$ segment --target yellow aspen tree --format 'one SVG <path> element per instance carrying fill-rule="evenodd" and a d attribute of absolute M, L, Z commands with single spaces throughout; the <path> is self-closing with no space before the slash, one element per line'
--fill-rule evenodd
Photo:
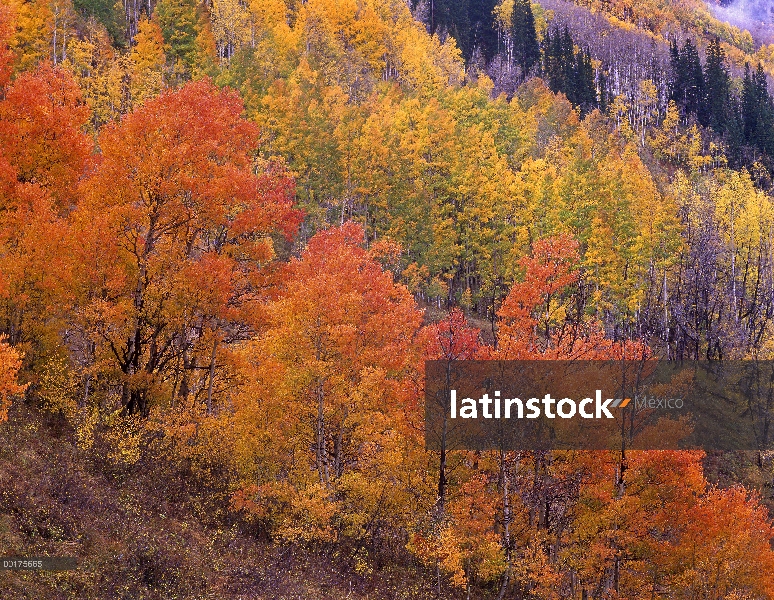
<path fill-rule="evenodd" d="M 107 30 L 100 24 L 90 20 L 84 38 L 71 43 L 65 65 L 73 74 L 92 113 L 91 126 L 94 130 L 124 114 L 128 109 L 129 90 L 126 85 L 128 66 L 128 57 L 117 52 L 112 46 Z"/>
<path fill-rule="evenodd" d="M 164 67 L 166 61 L 163 48 L 163 39 L 161 30 L 157 22 L 153 20 L 142 20 L 139 25 L 137 33 L 134 38 L 135 43 L 129 57 L 129 70 L 131 79 L 130 88 L 132 103 L 136 105 L 151 97 L 158 95 L 164 87 Z"/>
<path fill-rule="evenodd" d="M 47 34 L 49 28 L 49 24 L 53 22 L 51 11 L 48 4 L 45 0 L 35 0 L 28 2 L 21 0 L 9 0 L 9 7 L 15 16 L 16 30 L 11 40 L 10 46 L 16 57 L 16 65 L 19 70 L 26 70 L 32 67 L 41 60 L 50 57 L 51 51 Z"/>

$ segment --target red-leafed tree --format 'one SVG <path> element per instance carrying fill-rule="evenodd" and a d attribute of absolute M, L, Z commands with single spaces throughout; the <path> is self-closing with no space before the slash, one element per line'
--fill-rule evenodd
<path fill-rule="evenodd" d="M 0 90 L 8 83 L 10 78 L 14 56 L 9 45 L 14 27 L 14 21 L 12 12 L 10 6 L 4 4 L 0 6 Z"/>
<path fill-rule="evenodd" d="M 447 317 L 441 321 L 424 327 L 420 333 L 419 340 L 425 360 L 437 360 L 444 361 L 446 365 L 447 383 L 448 389 L 454 361 L 463 360 L 473 360 L 479 357 L 482 350 L 479 331 L 468 324 L 464 312 L 457 308 L 453 308 Z M 447 388 L 442 413 L 444 421 L 442 425 L 442 436 L 440 442 L 440 449 L 437 494 L 437 510 L 440 515 L 444 512 L 448 485 L 446 436 L 448 407 L 448 390 Z"/>
<path fill-rule="evenodd" d="M 62 209 L 68 209 L 75 200 L 77 187 L 93 145 L 90 138 L 83 130 L 91 114 L 81 95 L 79 88 L 69 73 L 62 68 L 43 63 L 37 70 L 20 74 L 6 92 L 5 98 L 0 104 L 0 147 L 5 157 L 15 170 L 18 182 L 36 184 L 47 190 Z"/>
<path fill-rule="evenodd" d="M 439 477 L 439 505 L 447 508 L 431 536 L 412 547 L 426 558 L 434 558 L 459 582 L 469 581 L 471 576 L 490 578 L 502 575 L 502 594 L 512 585 L 548 598 L 561 578 L 562 567 L 552 558 L 560 547 L 561 530 L 555 525 L 576 500 L 574 488 L 590 464 L 580 464 L 561 453 L 501 451 L 472 456 L 464 452 L 448 453 L 442 444 Z M 580 262 L 577 241 L 566 235 L 536 241 L 531 254 L 521 259 L 522 279 L 514 284 L 498 312 L 496 348 L 479 344 L 477 332 L 468 327 L 461 311 L 453 311 L 445 321 L 426 329 L 428 358 L 449 361 L 471 359 L 517 360 L 544 360 L 644 358 L 649 354 L 646 345 L 637 341 L 615 342 L 607 338 L 601 326 L 574 313 L 575 286 L 580 276 L 577 266 Z M 595 469 L 606 476 L 610 487 L 614 487 L 615 456 L 598 456 Z M 479 505 L 493 507 L 488 511 L 460 510 L 471 502 L 470 489 L 476 489 Z M 450 458 L 455 460 L 455 484 L 449 484 L 447 473 Z M 492 539 L 499 539 L 499 552 L 492 544 Z"/>
<path fill-rule="evenodd" d="M 240 398 L 236 415 L 239 430 L 243 432 L 239 463 L 248 483 L 235 498 L 235 505 L 265 522 L 276 536 L 292 539 L 333 539 L 342 534 L 358 537 L 378 535 L 389 524 L 400 524 L 411 513 L 418 494 L 411 484 L 422 487 L 422 473 L 415 461 L 420 457 L 418 432 L 409 425 L 417 409 L 415 381 L 417 357 L 415 339 L 422 316 L 408 290 L 394 281 L 364 247 L 364 230 L 353 222 L 316 233 L 299 259 L 293 259 L 283 272 L 276 299 L 268 306 L 268 331 L 245 346 L 243 356 L 250 366 L 247 384 Z"/>
<path fill-rule="evenodd" d="M 439 322 L 424 327 L 419 339 L 423 347 L 425 360 L 469 360 L 476 359 L 482 347 L 479 330 L 469 325 L 463 311 L 458 308 L 452 308 L 447 317 Z"/>
<path fill-rule="evenodd" d="M 22 361 L 22 354 L 12 347 L 7 344 L 5 338 L 0 337 L 0 423 L 7 419 L 8 409 L 8 403 L 11 396 L 23 393 L 27 386 L 19 384 L 17 380 L 18 374 Z"/>
<path fill-rule="evenodd" d="M 561 359 L 611 360 L 624 357 L 628 359 L 641 359 L 649 354 L 647 346 L 639 341 L 614 342 L 608 338 L 599 323 L 586 320 L 582 314 L 573 314 L 576 295 L 573 287 L 578 282 L 580 258 L 577 241 L 565 234 L 554 237 L 535 241 L 532 253 L 519 261 L 524 273 L 523 280 L 514 284 L 498 312 L 498 346 L 489 353 L 489 357 L 508 360 Z"/>
<path fill-rule="evenodd" d="M 82 190 L 83 199 L 72 217 L 73 234 L 77 242 L 74 260 L 79 267 L 72 283 L 77 308 L 75 325 L 91 351 L 81 359 L 89 364 L 105 359 L 122 381 L 121 403 L 127 414 L 148 414 L 151 399 L 186 402 L 191 397 L 203 401 L 210 413 L 213 409 L 213 389 L 221 343 L 250 336 L 253 323 L 251 312 L 259 300 L 261 269 L 274 258 L 273 235 L 292 236 L 301 218 L 293 207 L 293 181 L 283 172 L 266 165 L 258 171 L 253 156 L 258 134 L 256 126 L 242 118 L 242 103 L 235 92 L 216 89 L 209 80 L 202 80 L 148 101 L 117 123 L 104 127 L 98 139 L 101 152 Z"/>
<path fill-rule="evenodd" d="M 43 338 L 47 337 L 49 347 L 56 335 L 57 319 L 67 307 L 60 284 L 71 270 L 72 262 L 66 248 L 69 239 L 66 216 L 77 200 L 77 188 L 93 145 L 83 129 L 89 115 L 79 90 L 67 71 L 43 63 L 35 72 L 21 73 L 6 90 L 0 105 L 0 320 L 0 328 L 14 345 L 26 344 L 25 349 L 38 345 L 30 359 L 35 360 Z"/>

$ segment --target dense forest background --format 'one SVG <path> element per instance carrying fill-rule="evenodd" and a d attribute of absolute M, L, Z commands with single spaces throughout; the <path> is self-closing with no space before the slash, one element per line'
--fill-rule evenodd
<path fill-rule="evenodd" d="M 746 0 L 721 5 L 691 0 L 478 0 L 2 0 L 0 21 L 0 421 L 0 553 L 74 554 L 86 567 L 74 573 L 0 573 L 4 597 L 153 598 L 181 597 L 650 598 L 774 598 L 774 529 L 767 510 L 774 505 L 774 456 L 767 452 L 708 455 L 700 452 L 427 452 L 423 440 L 423 372 L 425 359 L 552 358 L 772 359 L 774 352 L 774 49 L 771 3 Z M 667 429 L 671 440 L 687 434 L 682 422 Z"/>

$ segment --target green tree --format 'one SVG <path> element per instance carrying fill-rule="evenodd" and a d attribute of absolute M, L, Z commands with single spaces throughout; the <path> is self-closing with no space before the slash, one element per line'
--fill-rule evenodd
<path fill-rule="evenodd" d="M 671 77 L 670 98 L 676 102 L 685 115 L 700 115 L 705 96 L 705 86 L 704 75 L 697 48 L 691 40 L 687 38 L 681 51 L 674 41 L 670 47 L 670 61 Z"/>
<path fill-rule="evenodd" d="M 121 4 L 112 0 L 73 0 L 73 5 L 76 11 L 86 20 L 92 17 L 104 26 L 108 33 L 113 44 L 120 47 L 125 45 L 126 41 L 125 37 L 126 21 L 125 13 L 119 8 Z"/>
<path fill-rule="evenodd" d="M 497 52 L 498 46 L 497 32 L 494 25 L 494 17 L 493 12 L 498 0 L 474 0 L 469 3 L 468 20 L 470 24 L 470 51 L 472 52 L 475 48 L 479 48 L 487 61 L 492 59 Z"/>
<path fill-rule="evenodd" d="M 197 59 L 197 37 L 199 33 L 198 22 L 197 4 L 196 0 L 159 0 L 154 11 L 160 25 L 166 48 L 167 55 L 173 58 L 176 63 L 175 67 L 178 72 L 190 73 L 195 67 Z"/>
<path fill-rule="evenodd" d="M 456 39 L 459 47 L 462 51 L 464 57 L 468 58 L 472 49 L 470 43 L 471 27 L 469 11 L 469 0 L 436 0 L 431 4 L 430 25 L 430 32 L 434 34 L 438 32 L 446 31 Z"/>
<path fill-rule="evenodd" d="M 711 41 L 707 49 L 706 61 L 704 74 L 705 84 L 705 94 L 704 109 L 699 116 L 703 125 L 711 127 L 718 133 L 722 133 L 726 130 L 728 119 L 730 115 L 730 76 L 725 64 L 725 52 L 716 39 Z"/>
<path fill-rule="evenodd" d="M 768 91 L 767 77 L 760 62 L 754 74 L 746 63 L 742 94 L 742 115 L 744 126 L 744 135 L 747 143 L 774 156 L 774 101 Z"/>
<path fill-rule="evenodd" d="M 537 63 L 540 57 L 540 50 L 535 27 L 535 22 L 530 0 L 515 0 L 511 20 L 511 37 L 513 45 L 513 56 L 516 63 L 525 74 L 530 72 Z"/>

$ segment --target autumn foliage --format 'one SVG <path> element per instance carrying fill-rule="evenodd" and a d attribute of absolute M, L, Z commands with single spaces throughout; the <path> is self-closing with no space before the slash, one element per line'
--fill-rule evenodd
<path fill-rule="evenodd" d="M 23 393 L 26 387 L 25 385 L 20 385 L 17 381 L 18 373 L 22 363 L 22 355 L 12 347 L 8 345 L 4 339 L 0 338 L 0 422 L 6 420 L 11 397 Z"/>
<path fill-rule="evenodd" d="M 283 273 L 283 281 L 268 308 L 269 319 L 266 331 L 242 349 L 251 366 L 235 418 L 243 433 L 241 462 L 249 484 L 235 496 L 235 506 L 262 520 L 276 535 L 288 539 L 338 539 L 342 536 L 366 537 L 389 524 L 396 525 L 411 511 L 410 466 L 416 458 L 417 431 L 410 428 L 414 412 L 418 410 L 416 373 L 418 356 L 414 342 L 422 317 L 408 291 L 377 263 L 363 247 L 363 230 L 353 223 L 315 234 L 299 259 L 293 259 Z M 256 470 L 256 457 L 262 466 Z"/>
<path fill-rule="evenodd" d="M 241 338 L 253 325 L 252 311 L 260 288 L 259 269 L 275 257 L 272 234 L 293 235 L 300 216 L 291 206 L 292 182 L 270 165 L 256 175 L 250 152 L 255 148 L 257 129 L 241 117 L 241 102 L 235 94 L 217 90 L 209 81 L 201 81 L 150 100 L 116 124 L 103 128 L 99 138 L 100 153 L 82 187 L 83 201 L 71 215 L 78 273 L 72 293 L 80 319 L 74 323 L 91 349 L 84 361 L 111 361 L 124 378 L 123 404 L 128 413 L 147 413 L 149 396 L 159 394 L 166 379 L 166 402 L 187 402 L 191 390 L 190 373 L 200 351 L 215 361 L 219 342 Z M 208 392 L 209 411 L 213 400 Z"/>
<path fill-rule="evenodd" d="M 14 57 L 9 45 L 14 23 L 13 15 L 9 6 L 3 5 L 0 9 L 0 88 L 5 86 L 9 82 Z"/>
<path fill-rule="evenodd" d="M 47 190 L 57 202 L 65 207 L 74 200 L 74 193 L 92 149 L 92 142 L 82 129 L 89 117 L 89 111 L 74 80 L 67 71 L 44 63 L 36 71 L 21 74 L 7 90 L 0 114 L 0 140 L 6 158 L 15 169 L 19 182 L 36 184 Z"/>
<path fill-rule="evenodd" d="M 396 0 L 177 0 L 136 3 L 13 1 L 0 4 L 0 423 L 10 429 L 33 413 L 89 465 L 89 475 L 121 486 L 128 476 L 163 471 L 176 480 L 152 482 L 171 506 L 183 486 L 200 491 L 195 511 L 212 530 L 211 550 L 232 526 L 295 556 L 319 551 L 352 581 L 369 582 L 383 572 L 421 582 L 415 590 L 396 584 L 393 596 L 603 600 L 648 598 L 750 600 L 774 597 L 771 456 L 709 457 L 698 451 L 468 451 L 444 445 L 438 453 L 424 446 L 424 361 L 518 360 L 770 359 L 774 350 L 774 204 L 768 158 L 744 143 L 751 131 L 714 132 L 665 92 L 675 77 L 658 61 L 673 30 L 698 3 L 566 2 L 407 2 Z M 600 24 L 649 47 L 647 61 L 621 76 L 621 62 L 603 62 L 547 30 L 576 13 L 586 19 L 570 23 L 590 38 Z M 751 56 L 746 36 L 707 18 L 686 26 L 694 35 L 708 26 L 735 45 L 738 68 Z M 770 100 L 762 68 L 739 83 L 744 104 L 734 114 L 754 114 L 753 85 L 763 106 Z M 581 103 L 553 79 L 582 71 L 591 100 Z M 577 64 L 557 73 L 539 39 L 560 43 Z M 72 546 L 88 564 L 123 558 L 90 556 L 90 540 L 72 533 Z M 516 37 L 526 26 L 533 54 L 526 65 Z M 140 562 L 149 581 L 160 558 L 148 549 Z M 167 581 L 147 597 L 183 597 Z M 761 46 L 756 52 L 771 70 L 774 49 Z M 44 511 L 24 521 L 29 539 Z M 763 108 L 754 135 L 768 135 Z M 473 50 L 484 31 L 484 55 Z"/>

